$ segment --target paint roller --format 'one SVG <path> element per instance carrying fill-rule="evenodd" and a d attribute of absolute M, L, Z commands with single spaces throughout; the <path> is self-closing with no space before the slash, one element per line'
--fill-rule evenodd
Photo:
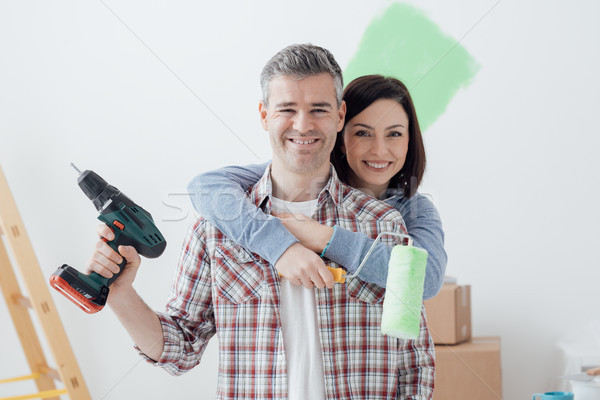
<path fill-rule="evenodd" d="M 355 273 L 351 275 L 346 275 L 342 277 L 348 279 L 357 277 L 360 271 L 364 266 L 379 240 L 385 235 L 401 237 L 408 240 L 407 246 L 397 245 L 393 247 L 388 266 L 388 274 L 386 284 L 386 291 L 383 306 L 381 325 L 382 334 L 402 339 L 415 339 L 419 336 L 424 282 L 428 254 L 426 250 L 414 247 L 412 238 L 408 235 L 391 232 L 383 232 L 378 235 Z"/>

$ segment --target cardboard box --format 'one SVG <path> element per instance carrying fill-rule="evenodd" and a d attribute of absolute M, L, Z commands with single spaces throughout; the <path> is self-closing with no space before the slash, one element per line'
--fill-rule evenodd
<path fill-rule="evenodd" d="M 436 361 L 436 369 L 435 386 L 433 400 L 441 400 L 473 399 L 482 400 L 502 400 L 502 392 L 500 346 L 500 337 L 479 337 L 457 345 L 435 345 Z"/>
<path fill-rule="evenodd" d="M 471 309 L 470 286 L 461 286 L 454 284 L 444 284 L 437 296 L 424 302 L 426 310 L 428 327 L 431 335 L 435 344 L 455 344 L 463 342 L 471 338 Z"/>

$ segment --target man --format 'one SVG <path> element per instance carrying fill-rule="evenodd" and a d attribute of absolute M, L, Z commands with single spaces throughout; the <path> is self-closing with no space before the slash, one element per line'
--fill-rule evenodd
<path fill-rule="evenodd" d="M 286 256 L 303 266 L 315 288 L 300 285 L 307 275 L 278 270 L 264 260 L 230 240 L 205 219 L 201 218 L 192 227 L 187 237 L 165 313 L 156 313 L 146 306 L 131 286 L 141 260 L 132 248 L 122 247 L 118 250 L 128 261 L 127 267 L 111 288 L 109 304 L 138 347 L 148 360 L 175 374 L 183 373 L 198 364 L 208 340 L 218 333 L 220 359 L 217 397 L 221 399 L 326 399 L 431 399 L 433 387 L 433 359 L 426 350 L 431 344 L 424 325 L 420 340 L 402 341 L 380 334 L 380 321 L 384 289 L 357 279 L 334 285 L 331 275 L 318 256 L 297 246 Z M 268 131 L 273 152 L 272 163 L 261 180 L 247 192 L 251 201 L 267 213 L 286 211 L 305 214 L 331 226 L 335 224 L 375 237 L 381 231 L 405 232 L 401 216 L 396 210 L 341 183 L 329 163 L 329 155 L 344 121 L 345 105 L 342 101 L 342 78 L 339 66 L 327 50 L 311 45 L 295 45 L 282 50 L 269 61 L 262 73 L 264 99 L 259 106 L 262 127 Z M 121 257 L 100 241 L 88 268 L 106 276 L 116 271 Z M 358 215 L 357 203 L 374 219 L 367 221 Z M 98 230 L 102 237 L 113 238 L 110 230 L 103 227 Z"/>

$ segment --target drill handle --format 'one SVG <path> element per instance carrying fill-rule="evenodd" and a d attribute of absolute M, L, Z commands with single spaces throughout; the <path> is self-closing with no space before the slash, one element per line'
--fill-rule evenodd
<path fill-rule="evenodd" d="M 126 265 L 127 261 L 123 256 L 123 260 L 119 265 L 118 263 L 119 271 L 119 272 L 115 273 L 114 272 L 112 277 L 108 279 L 106 286 L 108 287 L 119 277 Z"/>
<path fill-rule="evenodd" d="M 115 235 L 114 239 L 110 241 L 105 238 L 101 239 L 108 244 L 114 251 L 120 254 L 118 250 L 118 246 L 127 244 L 121 239 L 125 237 L 121 235 L 121 231 L 117 230 L 114 230 L 109 226 L 113 231 Z M 118 264 L 119 272 L 113 274 L 112 278 L 108 278 L 106 285 L 108 287 L 118 278 L 125 267 L 127 260 L 123 257 L 122 263 Z"/>

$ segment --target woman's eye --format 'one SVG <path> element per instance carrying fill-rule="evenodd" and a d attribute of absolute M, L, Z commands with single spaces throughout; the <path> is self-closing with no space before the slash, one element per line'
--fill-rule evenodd
<path fill-rule="evenodd" d="M 389 136 L 392 137 L 401 137 L 404 135 L 400 132 L 396 131 L 393 131 L 389 133 Z"/>
<path fill-rule="evenodd" d="M 370 136 L 369 132 L 362 130 L 355 132 L 356 137 L 357 136 L 362 137 L 366 137 Z"/>

